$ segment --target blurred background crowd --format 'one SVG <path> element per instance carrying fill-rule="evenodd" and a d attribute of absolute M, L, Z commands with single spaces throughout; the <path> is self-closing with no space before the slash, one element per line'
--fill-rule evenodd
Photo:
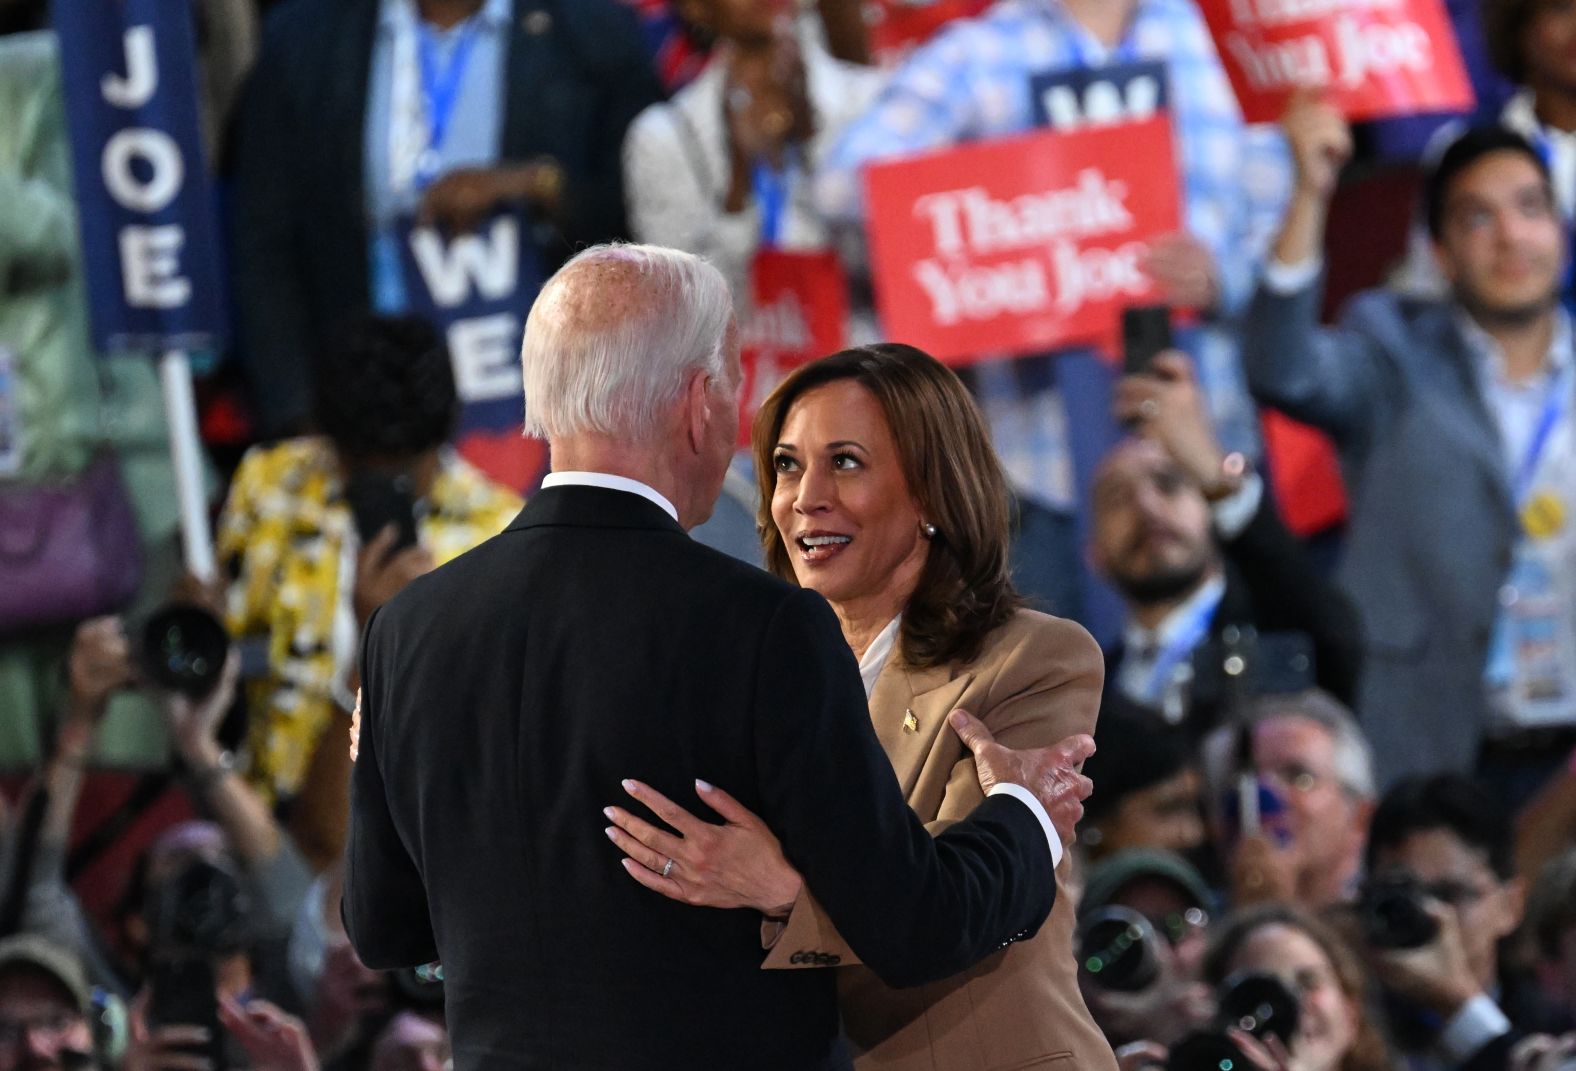
<path fill-rule="evenodd" d="M 1576 202 L 1576 4 L 1569 0 L 1452 0 L 1446 5 L 1478 99 L 1477 113 L 1350 125 L 1315 99 L 1297 97 L 1280 125 L 1245 125 L 1195 0 L 193 0 L 203 135 L 220 208 L 233 341 L 193 357 L 221 577 L 206 583 L 183 571 L 165 414 L 151 354 L 95 352 L 90 340 L 56 41 L 43 3 L 0 3 L 0 1068 L 430 1068 L 446 1061 L 441 972 L 373 973 L 355 959 L 337 912 L 359 626 L 408 582 L 503 529 L 546 471 L 540 446 L 512 443 L 509 460 L 456 447 L 459 392 L 445 335 L 415 313 L 389 257 L 396 219 L 414 213 L 453 233 L 523 204 L 536 257 L 548 272 L 586 243 L 626 238 L 705 254 L 745 297 L 759 250 L 835 251 L 847 275 L 847 338 L 878 339 L 859 174 L 871 162 L 1027 131 L 1033 74 L 1158 59 L 1169 75 L 1183 229 L 1153 243 L 1144 265 L 1167 304 L 1199 312 L 1147 366 L 1088 382 L 1059 375 L 1080 353 L 980 359 L 962 369 L 1014 485 L 1013 577 L 1035 607 L 1085 623 L 1106 648 L 1106 687 L 1076 868 L 1082 993 L 1125 1067 L 1228 1068 L 1227 1024 L 1280 1038 L 1295 1070 L 1576 1068 L 1576 455 L 1568 241 Z M 76 508 L 87 562 L 114 562 L 86 619 L 4 591 L 38 549 L 42 520 Z M 700 540 L 759 563 L 755 480 L 744 452 Z M 1295 469 L 1267 445 L 1284 413 L 1327 435 L 1339 472 Z M 181 628 L 201 681 L 161 678 L 158 644 Z M 1122 434 L 1081 469 L 1077 428 L 1094 410 Z M 445 122 L 415 114 L 430 64 L 445 81 Z M 391 489 L 418 507 L 405 524 L 367 525 Z"/>

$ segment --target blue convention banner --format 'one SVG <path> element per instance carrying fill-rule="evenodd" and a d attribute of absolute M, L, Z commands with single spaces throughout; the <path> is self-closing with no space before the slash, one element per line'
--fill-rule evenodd
<path fill-rule="evenodd" d="M 1031 76 L 1031 98 L 1036 124 L 1063 131 L 1128 122 L 1142 122 L 1168 110 L 1168 85 L 1165 64 L 1158 61 L 1118 62 L 1098 67 L 1079 67 Z"/>
<path fill-rule="evenodd" d="M 213 195 L 200 141 L 191 6 L 175 0 L 53 0 L 53 20 L 60 44 L 62 73 L 94 344 L 103 352 L 129 349 L 214 349 L 221 343 L 224 323 L 220 257 L 215 241 Z"/>
<path fill-rule="evenodd" d="M 487 218 L 475 231 L 450 235 L 435 227 L 402 220 L 396 230 L 410 313 L 426 319 L 445 333 L 451 354 L 461 409 L 458 432 L 509 430 L 518 433 L 524 414 L 520 347 L 526 317 L 544 280 L 524 210 L 515 210 Z"/>

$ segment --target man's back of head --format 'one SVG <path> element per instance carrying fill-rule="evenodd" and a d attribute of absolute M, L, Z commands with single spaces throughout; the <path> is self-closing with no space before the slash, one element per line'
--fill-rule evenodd
<path fill-rule="evenodd" d="M 551 441 L 554 470 L 584 469 L 628 476 L 649 484 L 673 499 L 687 527 L 704 519 L 717 495 L 736 432 L 739 376 L 731 293 L 721 274 L 701 258 L 675 250 L 642 245 L 601 245 L 574 256 L 544 287 L 529 315 L 522 352 L 526 405 L 526 431 Z"/>

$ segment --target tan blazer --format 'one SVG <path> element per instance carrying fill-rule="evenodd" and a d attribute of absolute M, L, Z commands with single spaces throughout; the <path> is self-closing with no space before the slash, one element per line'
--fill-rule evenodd
<path fill-rule="evenodd" d="M 857 958 L 810 896 L 802 895 L 764 962 L 767 969 L 839 965 L 840 1007 L 860 1071 L 1011 1071 L 1033 1068 L 1115 1071 L 1115 1058 L 1079 995 L 1072 944 L 1075 906 L 1072 896 L 1058 895 L 1050 918 L 1035 937 L 999 951 L 969 971 L 938 983 L 909 989 L 889 989 Z M 970 755 L 944 719 L 960 705 L 984 721 L 1000 743 L 1017 748 L 1046 746 L 1073 734 L 1094 732 L 1103 678 L 1103 657 L 1091 637 L 1075 623 L 1024 609 L 989 636 L 980 655 L 970 664 L 921 671 L 904 665 L 896 651 L 876 683 L 869 702 L 872 721 L 911 806 L 934 834 L 967 814 L 983 799 Z M 1057 872 L 1062 886 L 1070 863 L 1070 852 Z"/>

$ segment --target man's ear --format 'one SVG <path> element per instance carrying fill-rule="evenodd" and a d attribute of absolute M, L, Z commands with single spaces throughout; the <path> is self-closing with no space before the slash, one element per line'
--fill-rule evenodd
<path fill-rule="evenodd" d="M 1437 238 L 1431 238 L 1430 243 L 1430 250 L 1434 260 L 1446 282 L 1452 285 L 1456 282 L 1456 273 L 1454 261 L 1443 242 Z"/>
<path fill-rule="evenodd" d="M 1519 876 L 1501 883 L 1498 894 L 1501 898 L 1502 908 L 1504 915 L 1501 927 L 1502 931 L 1499 936 L 1503 937 L 1508 936 L 1520 927 L 1525 915 L 1527 892 L 1527 881 Z"/>
<path fill-rule="evenodd" d="M 698 454 L 705 450 L 708 439 L 708 430 L 713 419 L 714 401 L 712 396 L 710 375 L 703 370 L 698 370 L 692 374 L 685 387 L 685 422 L 691 451 Z"/>

